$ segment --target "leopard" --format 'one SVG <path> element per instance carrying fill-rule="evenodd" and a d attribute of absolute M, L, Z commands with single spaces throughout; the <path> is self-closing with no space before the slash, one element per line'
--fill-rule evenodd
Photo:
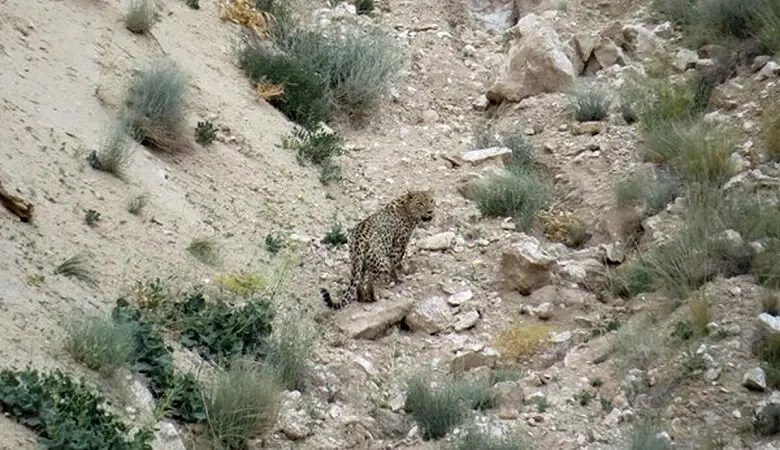
<path fill-rule="evenodd" d="M 433 190 L 409 190 L 404 194 L 395 198 L 357 224 L 349 233 L 349 256 L 351 267 L 351 275 L 348 287 L 341 298 L 335 302 L 326 288 L 319 289 L 325 305 L 332 309 L 338 310 L 354 302 L 372 303 L 376 301 L 375 287 L 377 283 L 399 283 L 399 272 L 413 231 L 421 224 L 431 222 L 434 217 L 435 201 Z"/>

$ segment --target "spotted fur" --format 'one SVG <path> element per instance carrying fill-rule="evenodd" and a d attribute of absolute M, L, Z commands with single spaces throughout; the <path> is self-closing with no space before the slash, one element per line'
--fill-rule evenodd
<path fill-rule="evenodd" d="M 409 191 L 404 195 L 396 198 L 379 210 L 372 214 L 354 227 L 349 236 L 350 245 L 349 249 L 351 268 L 351 276 L 349 286 L 339 301 L 334 301 L 327 289 L 321 288 L 322 299 L 329 308 L 339 309 L 353 302 L 376 302 L 374 290 L 376 281 L 398 281 L 398 273 L 412 233 L 421 222 L 428 222 L 432 220 L 435 206 L 435 201 L 431 191 Z"/>

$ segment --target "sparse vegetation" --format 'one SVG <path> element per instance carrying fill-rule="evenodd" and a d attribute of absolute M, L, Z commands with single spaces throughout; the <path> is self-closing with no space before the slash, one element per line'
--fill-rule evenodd
<path fill-rule="evenodd" d="M 264 291 L 268 285 L 268 280 L 263 276 L 256 274 L 247 273 L 240 275 L 223 275 L 216 278 L 215 282 L 241 298 L 247 298 Z"/>
<path fill-rule="evenodd" d="M 764 121 L 763 130 L 764 130 L 763 135 L 767 154 L 771 160 L 776 161 L 780 160 L 780 108 L 774 107 L 767 111 Z"/>
<path fill-rule="evenodd" d="M 627 450 L 671 450 L 672 446 L 670 442 L 662 437 L 659 430 L 649 420 L 641 420 L 631 428 L 627 441 Z"/>
<path fill-rule="evenodd" d="M 110 320 L 99 317 L 95 317 L 84 321 L 71 324 L 68 330 L 65 348 L 74 359 L 92 370 L 96 371 L 106 378 L 113 375 L 117 369 L 129 363 L 135 349 L 134 335 L 135 331 L 132 324 L 126 324 L 118 325 Z"/>
<path fill-rule="evenodd" d="M 780 404 L 772 403 L 765 406 L 758 412 L 754 414 L 752 421 L 753 426 L 756 433 L 762 436 L 772 436 L 780 433 Z"/>
<path fill-rule="evenodd" d="M 343 245 L 347 243 L 347 235 L 344 230 L 342 225 L 339 221 L 338 223 L 334 224 L 331 229 L 327 232 L 322 240 L 323 243 L 330 246 L 339 246 Z"/>
<path fill-rule="evenodd" d="M 583 389 L 574 396 L 576 400 L 580 406 L 587 407 L 590 403 L 595 397 L 595 395 L 589 391 L 585 389 Z"/>
<path fill-rule="evenodd" d="M 217 266 L 220 262 L 219 248 L 215 242 L 206 238 L 194 238 L 186 249 L 191 255 L 204 264 L 211 266 Z"/>
<path fill-rule="evenodd" d="M 93 169 L 103 171 L 122 178 L 125 170 L 132 160 L 132 150 L 130 137 L 127 134 L 124 126 L 117 126 L 109 135 L 105 140 L 100 151 L 93 151 L 88 155 L 87 160 L 89 164 Z"/>
<path fill-rule="evenodd" d="M 128 133 L 138 142 L 158 150 L 171 151 L 183 150 L 186 146 L 186 140 L 184 136 L 185 100 L 188 77 L 173 61 L 162 59 L 156 61 L 148 68 L 134 78 L 126 93 L 123 121 L 127 126 Z"/>
<path fill-rule="evenodd" d="M 207 430 L 212 448 L 227 449 L 236 449 L 245 448 L 248 438 L 259 435 L 269 430 L 277 419 L 281 399 L 279 387 L 253 362 L 241 360 L 233 363 L 228 371 L 218 375 L 213 387 L 206 398 Z"/>
<path fill-rule="evenodd" d="M 579 122 L 594 121 L 602 121 L 608 117 L 611 104 L 611 100 L 606 92 L 599 89 L 581 87 L 574 90 L 571 94 L 571 108 L 574 119 Z"/>
<path fill-rule="evenodd" d="M 549 327 L 542 325 L 534 325 L 526 327 L 515 327 L 500 333 L 496 340 L 496 346 L 506 358 L 513 359 L 517 359 L 530 356 L 543 345 L 551 330 Z"/>
<path fill-rule="evenodd" d="M 510 381 L 516 381 L 523 377 L 523 371 L 502 367 L 494 369 L 491 373 L 490 380 L 490 384 L 494 385 L 501 382 Z"/>
<path fill-rule="evenodd" d="M 301 317 L 292 314 L 287 316 L 268 338 L 265 343 L 264 352 L 264 359 L 267 368 L 281 386 L 288 390 L 306 391 L 306 381 L 309 369 L 309 360 L 313 350 L 314 340 L 314 335 L 309 327 L 306 327 Z"/>
<path fill-rule="evenodd" d="M 661 347 L 661 341 L 652 328 L 649 318 L 645 316 L 641 316 L 624 324 L 617 331 L 614 348 L 616 354 L 618 358 L 618 364 L 627 368 L 638 368 L 645 371 L 655 359 L 659 356 Z"/>
<path fill-rule="evenodd" d="M 186 0 L 186 4 L 191 8 L 196 10 L 200 9 L 199 0 Z"/>
<path fill-rule="evenodd" d="M 140 34 L 148 32 L 154 23 L 156 14 L 154 0 L 129 0 L 125 17 L 125 27 L 131 32 Z"/>
<path fill-rule="evenodd" d="M 470 427 L 465 434 L 456 441 L 455 450 L 526 450 L 531 448 L 526 442 L 518 437 L 505 436 L 500 438 L 490 435 L 479 430 L 474 427 Z"/>
<path fill-rule="evenodd" d="M 617 184 L 615 188 L 615 195 L 618 207 L 641 207 L 648 216 L 657 214 L 676 198 L 679 193 L 680 187 L 679 181 L 674 177 L 661 172 L 658 177 L 652 178 L 638 174 Z"/>
<path fill-rule="evenodd" d="M 138 195 L 132 197 L 128 202 L 128 206 L 127 208 L 130 213 L 134 215 L 139 216 L 142 212 L 148 201 L 148 197 L 142 194 Z"/>
<path fill-rule="evenodd" d="M 479 127 L 475 130 L 474 137 L 474 149 L 481 149 L 501 146 L 509 148 L 512 152 L 511 158 L 506 167 L 510 172 L 521 173 L 532 169 L 536 169 L 537 163 L 533 151 L 533 141 L 526 136 L 520 131 L 505 131 L 493 136 L 489 128 Z"/>
<path fill-rule="evenodd" d="M 38 444 L 43 448 L 54 449 L 77 448 L 88 449 L 109 448 L 117 450 L 141 450 L 151 448 L 151 443 L 154 439 L 154 433 L 150 426 L 142 428 L 130 439 L 131 427 L 105 408 L 106 399 L 96 393 L 81 380 L 77 381 L 57 370 L 50 373 L 42 373 L 36 370 L 28 369 L 22 371 L 3 369 L 0 373 L 0 408 L 6 415 L 33 430 L 39 435 Z"/>
<path fill-rule="evenodd" d="M 87 257 L 83 254 L 77 254 L 68 258 L 55 268 L 53 273 L 56 275 L 62 275 L 69 278 L 73 278 L 88 284 L 93 285 L 97 284 L 97 281 L 93 274 Z"/>
<path fill-rule="evenodd" d="M 548 181 L 539 174 L 529 171 L 525 172 L 507 172 L 503 174 L 490 176 L 478 184 L 473 195 L 480 211 L 486 217 L 514 217 L 522 229 L 526 230 L 530 228 L 538 211 L 546 205 L 552 194 L 552 188 Z"/>
<path fill-rule="evenodd" d="M 202 145 L 209 145 L 216 139 L 217 135 L 217 129 L 212 122 L 208 121 L 199 121 L 195 129 L 195 138 L 196 142 Z"/>
<path fill-rule="evenodd" d="M 765 289 L 761 295 L 761 312 L 767 313 L 774 316 L 780 316 L 780 293 L 773 290 Z"/>
<path fill-rule="evenodd" d="M 712 312 L 711 311 L 712 303 L 710 298 L 706 293 L 698 292 L 690 297 L 688 301 L 690 313 L 690 322 L 695 333 L 699 336 L 706 336 L 708 333 L 708 325 L 711 321 Z"/>

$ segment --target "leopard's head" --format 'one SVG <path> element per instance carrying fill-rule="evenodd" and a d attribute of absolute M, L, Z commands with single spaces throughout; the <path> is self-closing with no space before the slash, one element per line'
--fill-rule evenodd
<path fill-rule="evenodd" d="M 433 192 L 429 190 L 424 191 L 409 191 L 405 196 L 404 202 L 407 209 L 417 221 L 430 222 L 433 218 L 435 203 Z"/>

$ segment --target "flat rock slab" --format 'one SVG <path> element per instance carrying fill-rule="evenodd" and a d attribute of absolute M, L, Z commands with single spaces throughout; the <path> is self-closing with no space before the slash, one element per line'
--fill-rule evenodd
<path fill-rule="evenodd" d="M 370 303 L 355 304 L 361 306 L 365 309 L 344 314 L 337 319 L 339 329 L 351 338 L 360 339 L 374 339 L 380 336 L 390 327 L 401 321 L 410 311 L 414 303 L 412 299 L 400 299 L 402 300 L 384 301 L 379 301 L 375 303 Z"/>

